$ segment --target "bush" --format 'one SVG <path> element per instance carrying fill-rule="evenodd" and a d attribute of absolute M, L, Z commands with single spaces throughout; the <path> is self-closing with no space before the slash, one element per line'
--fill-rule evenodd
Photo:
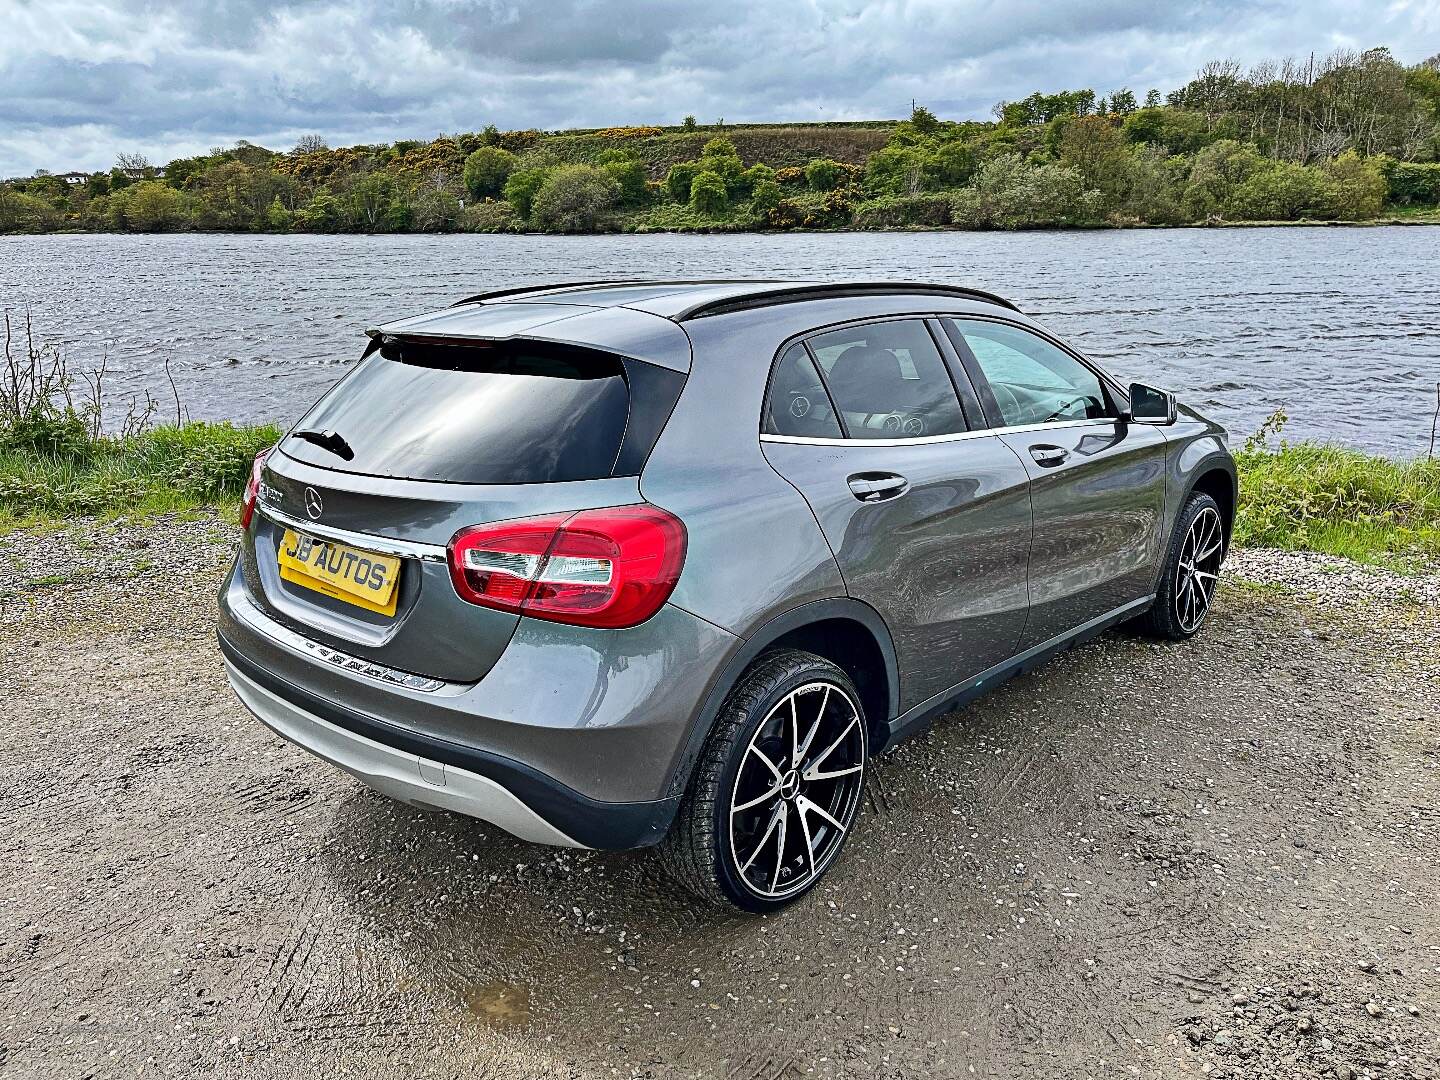
<path fill-rule="evenodd" d="M 59 226 L 61 215 L 52 204 L 40 197 L 16 191 L 7 186 L 0 185 L 0 232 L 48 231 Z"/>
<path fill-rule="evenodd" d="M 766 223 L 772 228 L 780 229 L 801 228 L 839 228 L 849 224 L 854 214 L 855 204 L 853 199 L 854 189 L 846 188 L 824 193 L 808 193 L 784 200 L 766 213 Z"/>
<path fill-rule="evenodd" d="M 1182 196 L 1182 207 L 1190 220 L 1201 220 L 1220 214 L 1230 201 L 1235 190 L 1254 175 L 1268 166 L 1268 162 L 1253 145 L 1232 140 L 1220 140 L 1204 148 L 1194 158 Z"/>
<path fill-rule="evenodd" d="M 587 165 L 570 165 L 560 167 L 551 172 L 534 196 L 531 212 L 535 225 L 547 231 L 570 233 L 596 231 L 604 215 L 615 205 L 620 193 L 618 183 L 602 169 Z"/>
<path fill-rule="evenodd" d="M 691 186 L 695 177 L 702 169 L 698 162 L 689 161 L 676 163 L 670 167 L 664 182 L 667 193 L 677 202 L 686 202 L 690 199 Z"/>
<path fill-rule="evenodd" d="M 1394 462 L 1338 447 L 1301 443 L 1270 450 L 1250 444 L 1236 455 L 1240 476 L 1240 502 L 1234 531 L 1237 544 L 1320 551 L 1366 561 L 1391 561 L 1391 557 L 1418 551 L 1432 557 L 1440 553 L 1440 461 Z"/>
<path fill-rule="evenodd" d="M 1337 158 L 1324 164 L 1323 168 L 1334 188 L 1335 209 L 1340 217 L 1351 219 L 1362 219 L 1376 217 L 1383 209 L 1388 191 L 1388 185 L 1377 163 L 1369 159 L 1363 159 L 1353 150 L 1348 150 Z"/>
<path fill-rule="evenodd" d="M 516 168 L 507 180 L 504 189 L 505 201 L 511 204 L 522 217 L 527 218 L 531 216 L 534 199 L 550 174 L 550 169 L 546 167 Z"/>
<path fill-rule="evenodd" d="M 774 169 L 763 163 L 757 163 L 744 171 L 739 178 L 739 192 L 743 195 L 753 195 L 758 184 L 767 182 L 773 184 L 776 178 L 776 173 Z"/>
<path fill-rule="evenodd" d="M 295 214 L 295 224 L 306 231 L 322 233 L 330 233 L 338 230 L 342 219 L 342 209 L 339 202 L 325 187 L 318 189 L 308 203 Z"/>
<path fill-rule="evenodd" d="M 160 181 L 144 180 L 126 188 L 112 196 L 110 207 L 113 223 L 119 228 L 132 231 L 170 231 L 183 227 L 187 221 L 187 203 L 184 195 Z"/>
<path fill-rule="evenodd" d="M 817 159 L 810 162 L 804 169 L 805 179 L 810 190 L 818 192 L 834 191 L 845 177 L 845 168 L 841 163 L 828 159 Z"/>
<path fill-rule="evenodd" d="M 489 200 L 471 204 L 462 210 L 459 225 L 464 231 L 479 233 L 500 233 L 523 231 L 523 221 L 517 211 L 509 202 Z"/>
<path fill-rule="evenodd" d="M 689 198 L 689 203 L 692 209 L 701 213 L 718 215 L 724 212 L 728 205 L 728 189 L 724 179 L 716 173 L 707 170 L 699 173 L 693 178 Z"/>
<path fill-rule="evenodd" d="M 951 220 L 951 198 L 943 194 L 921 194 L 907 196 L 885 195 L 858 204 L 854 209 L 853 226 L 862 229 L 897 228 L 911 226 L 938 227 L 948 225 Z"/>
<path fill-rule="evenodd" d="M 1440 205 L 1440 163 L 1421 163 L 1399 162 L 1389 158 L 1380 160 L 1379 168 L 1388 186 L 1389 200 L 1396 205 L 1406 206 L 1419 205 L 1423 206 Z"/>
<path fill-rule="evenodd" d="M 1071 226 L 1093 223 L 1099 218 L 1101 199 L 1099 191 L 1086 188 L 1077 169 L 1054 164 L 1031 166 L 1016 154 L 1006 154 L 986 163 L 977 173 L 974 186 L 960 190 L 952 198 L 951 207 L 954 224 L 964 228 L 997 228 L 1008 229 Z"/>
<path fill-rule="evenodd" d="M 631 154 L 624 151 L 610 150 L 600 154 L 596 162 L 617 183 L 619 192 L 618 200 L 622 206 L 633 207 L 644 205 L 648 200 L 647 178 L 643 164 Z"/>
<path fill-rule="evenodd" d="M 289 232 L 294 219 L 294 214 L 286 208 L 277 195 L 272 201 L 266 211 L 266 227 L 270 230 L 276 232 Z"/>
<path fill-rule="evenodd" d="M 764 216 L 779 206 L 783 198 L 782 191 L 778 183 L 772 179 L 762 179 L 754 184 L 751 199 L 751 208 L 757 215 Z"/>
<path fill-rule="evenodd" d="M 700 171 L 714 173 L 724 181 L 730 194 L 736 194 L 741 191 L 743 166 L 733 141 L 724 137 L 717 137 L 706 143 L 699 162 Z"/>
<path fill-rule="evenodd" d="M 464 185 L 471 198 L 476 200 L 500 195 L 504 191 L 505 184 L 515 167 L 516 157 L 510 152 L 493 145 L 485 145 L 476 150 L 466 158 L 462 173 Z"/>
<path fill-rule="evenodd" d="M 1339 216 L 1337 188 L 1323 170 L 1288 162 L 1271 162 L 1235 189 L 1226 205 L 1226 213 L 1243 220 L 1271 220 L 1330 219 Z"/>

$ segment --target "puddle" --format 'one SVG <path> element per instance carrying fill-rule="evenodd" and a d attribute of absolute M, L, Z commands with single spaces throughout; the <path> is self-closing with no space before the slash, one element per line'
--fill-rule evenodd
<path fill-rule="evenodd" d="M 503 981 L 497 981 L 470 986 L 462 991 L 461 997 L 468 1009 L 477 1017 L 491 1027 L 499 1029 L 512 1029 L 522 1027 L 530 1021 L 530 993 L 528 988 Z"/>

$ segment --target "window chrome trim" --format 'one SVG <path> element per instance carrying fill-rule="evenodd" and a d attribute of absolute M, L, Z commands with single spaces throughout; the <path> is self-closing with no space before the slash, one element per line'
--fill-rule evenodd
<path fill-rule="evenodd" d="M 953 442 L 992 436 L 1087 427 L 1115 426 L 1119 422 L 1118 418 L 1107 417 L 1056 422 L 1000 427 L 947 434 L 903 439 L 890 439 L 822 438 L 761 434 L 760 441 L 787 444 L 837 446 L 871 446 L 888 447 L 918 445 Z"/>
<path fill-rule="evenodd" d="M 415 559 L 427 562 L 448 562 L 448 552 L 445 546 L 397 539 L 341 529 L 293 517 L 257 500 L 256 511 L 274 523 L 318 538 L 337 542 L 375 553 Z"/>

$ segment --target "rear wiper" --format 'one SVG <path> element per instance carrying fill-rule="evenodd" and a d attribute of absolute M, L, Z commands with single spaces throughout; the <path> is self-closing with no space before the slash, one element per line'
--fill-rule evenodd
<path fill-rule="evenodd" d="M 318 431 L 310 430 L 298 430 L 291 433 L 293 437 L 309 442 L 337 456 L 346 461 L 351 461 L 355 456 L 355 452 L 344 438 L 333 430 Z"/>

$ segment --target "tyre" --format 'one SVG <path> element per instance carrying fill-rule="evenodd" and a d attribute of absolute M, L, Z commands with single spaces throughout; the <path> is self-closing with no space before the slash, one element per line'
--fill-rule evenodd
<path fill-rule="evenodd" d="M 703 900 L 753 913 L 773 912 L 797 900 L 812 888 L 835 861 L 854 826 L 861 799 L 868 753 L 868 730 L 860 698 L 850 678 L 836 664 L 810 653 L 786 648 L 763 656 L 744 674 L 723 704 L 673 825 L 661 847 L 661 856 L 672 876 Z"/>
<path fill-rule="evenodd" d="M 1153 607 L 1139 620 L 1140 628 L 1154 637 L 1176 641 L 1190 638 L 1199 631 L 1212 605 L 1225 552 L 1224 528 L 1219 506 L 1211 496 L 1198 492 L 1191 495 L 1180 515 L 1171 538 Z"/>

